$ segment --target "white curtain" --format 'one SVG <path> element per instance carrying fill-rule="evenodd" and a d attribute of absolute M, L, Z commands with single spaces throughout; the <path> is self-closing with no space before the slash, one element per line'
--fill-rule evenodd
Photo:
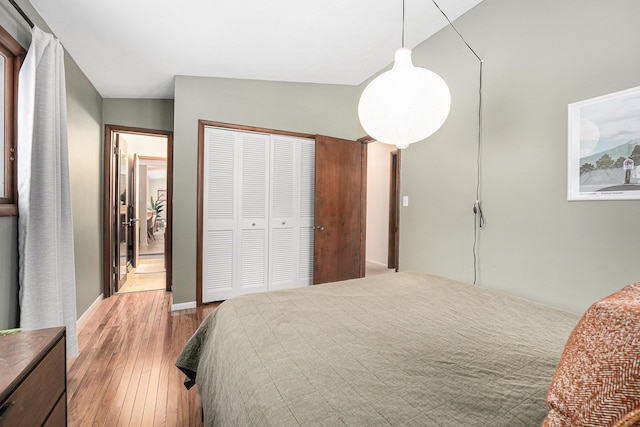
<path fill-rule="evenodd" d="M 22 328 L 28 330 L 60 326 L 66 326 L 67 342 L 67 358 L 74 358 L 78 352 L 76 325 L 76 305 L 74 251 L 68 163 L 66 95 L 63 48 L 60 42 L 51 35 L 34 26 L 32 33 L 32 42 L 19 75 L 18 108 L 18 181 L 20 313 Z"/>

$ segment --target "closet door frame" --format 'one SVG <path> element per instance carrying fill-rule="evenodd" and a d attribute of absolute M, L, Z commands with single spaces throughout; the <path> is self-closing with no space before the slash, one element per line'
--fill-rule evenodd
<path fill-rule="evenodd" d="M 231 130 L 255 132 L 304 138 L 315 140 L 317 135 L 272 129 L 256 127 L 205 120 L 198 120 L 198 180 L 197 184 L 198 188 L 197 207 L 197 242 L 196 275 L 196 302 L 199 307 L 203 304 L 203 239 L 204 219 L 202 214 L 204 206 L 203 187 L 204 189 L 204 166 L 205 150 L 204 146 L 205 138 L 205 127 L 214 127 Z"/>

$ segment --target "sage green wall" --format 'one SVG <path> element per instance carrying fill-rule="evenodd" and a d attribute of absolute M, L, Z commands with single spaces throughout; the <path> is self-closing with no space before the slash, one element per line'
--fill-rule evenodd
<path fill-rule="evenodd" d="M 7 329 L 17 327 L 18 323 L 18 280 L 17 265 L 18 261 L 17 248 L 17 217 L 0 217 L 0 329 Z"/>
<path fill-rule="evenodd" d="M 176 76 L 175 90 L 173 245 L 173 303 L 195 302 L 196 294 L 197 147 L 199 119 L 313 134 L 321 134 L 355 140 L 359 135 L 355 115 L 358 87 L 211 78 Z"/>
<path fill-rule="evenodd" d="M 67 94 L 68 134 L 70 177 L 73 215 L 76 280 L 76 305 L 79 317 L 101 293 L 101 256 L 102 234 L 101 224 L 100 177 L 102 99 L 95 89 L 72 59 L 66 53 L 65 59 Z M 17 217 L 0 217 L 0 329 L 17 326 L 18 294 Z M 0 7 L 0 25 L 11 34 L 25 47 L 29 46 L 31 38 L 29 29 L 9 3 L 2 3 Z M 29 3 L 24 0 L 17 1 L 31 19 L 41 28 L 46 31 L 51 31 Z"/>
<path fill-rule="evenodd" d="M 171 99 L 103 99 L 103 123 L 108 124 L 149 129 L 173 131 L 174 115 L 174 101 Z"/>
<path fill-rule="evenodd" d="M 72 199 L 76 281 L 76 298 L 77 316 L 80 317 L 103 292 L 102 281 L 102 150 L 101 142 L 102 136 L 102 98 L 83 73 L 68 55 L 66 55 L 65 66 L 67 89 L 68 137 L 69 151 L 70 186 Z"/>
<path fill-rule="evenodd" d="M 486 0 L 456 21 L 458 29 L 485 60 L 483 100 L 482 203 L 487 223 L 479 234 L 479 284 L 580 313 L 594 301 L 640 279 L 636 237 L 640 234 L 640 200 L 567 202 L 567 104 L 640 85 L 640 25 L 640 1 L 624 0 L 609 3 L 596 0 Z M 405 150 L 402 156 L 402 194 L 410 197 L 410 206 L 401 209 L 400 269 L 431 272 L 468 282 L 473 282 L 473 204 L 475 197 L 478 63 L 449 27 L 414 50 L 414 64 L 430 68 L 442 75 L 452 90 L 452 109 L 448 121 L 434 136 Z"/>

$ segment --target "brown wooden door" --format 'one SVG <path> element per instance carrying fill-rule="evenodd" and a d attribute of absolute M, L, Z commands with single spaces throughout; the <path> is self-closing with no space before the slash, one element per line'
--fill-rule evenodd
<path fill-rule="evenodd" d="M 316 140 L 315 169 L 315 228 L 314 251 L 314 284 L 364 277 L 365 265 L 366 154 L 366 145 L 359 142 L 317 135 Z"/>
<path fill-rule="evenodd" d="M 116 258 L 118 277 L 115 287 L 116 293 L 126 282 L 128 273 L 130 232 L 130 226 L 129 215 L 131 210 L 129 205 L 130 199 L 129 165 L 126 141 L 117 134 L 115 141 L 117 155 L 116 162 L 116 172 L 114 176 L 116 182 L 115 186 L 117 199 L 114 201 L 115 215 L 117 219 L 116 227 L 117 241 L 117 254 Z"/>

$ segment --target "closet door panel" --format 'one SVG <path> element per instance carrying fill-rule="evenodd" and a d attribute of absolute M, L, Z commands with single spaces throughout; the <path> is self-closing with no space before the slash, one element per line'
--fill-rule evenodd
<path fill-rule="evenodd" d="M 264 134 L 242 133 L 241 138 L 242 153 L 241 158 L 241 174 L 240 219 L 239 223 L 240 233 L 240 256 L 238 294 L 263 291 L 267 290 L 268 239 L 269 159 L 269 136 Z"/>
<path fill-rule="evenodd" d="M 271 215 L 274 221 L 281 220 L 292 220 L 295 214 L 295 163 L 296 146 L 294 139 L 281 137 L 279 138 L 274 137 L 271 146 L 272 157 L 271 170 Z"/>
<path fill-rule="evenodd" d="M 235 294 L 234 288 L 236 267 L 237 239 L 237 205 L 234 194 L 236 189 L 238 170 L 238 162 L 236 152 L 238 143 L 236 135 L 230 132 L 219 132 L 207 129 L 205 136 L 204 207 L 205 213 L 204 218 L 203 261 L 203 302 L 223 300 L 229 298 Z"/>
<path fill-rule="evenodd" d="M 299 234 L 298 277 L 298 283 L 302 286 L 313 285 L 314 227 L 315 195 L 315 141 L 309 140 L 301 140 L 300 145 L 299 180 L 300 184 L 299 207 L 299 218 L 300 230 Z"/>
<path fill-rule="evenodd" d="M 307 286 L 313 284 L 313 274 L 314 264 L 313 260 L 314 250 L 314 226 L 308 227 L 301 227 L 299 236 L 300 240 L 299 247 L 300 249 L 298 259 L 299 264 L 298 279 L 299 286 Z"/>
<path fill-rule="evenodd" d="M 271 229 L 271 243 L 270 247 L 271 269 L 270 273 L 271 275 L 269 286 L 269 290 L 285 289 L 293 287 L 294 268 L 292 244 L 294 241 L 293 235 L 294 231 L 292 228 L 280 228 Z"/>
<path fill-rule="evenodd" d="M 266 290 L 266 252 L 265 247 L 267 243 L 266 229 L 246 229 L 241 231 L 240 279 L 239 286 L 239 293 L 241 294 Z"/>
<path fill-rule="evenodd" d="M 205 188 L 205 201 L 206 219 L 214 221 L 233 221 L 235 217 L 234 192 L 236 179 L 235 178 L 237 166 L 235 159 L 235 136 L 232 134 L 223 134 L 211 132 L 207 132 L 205 144 L 206 173 Z"/>
<path fill-rule="evenodd" d="M 241 166 L 242 174 L 241 190 L 242 198 L 241 215 L 243 220 L 257 220 L 266 221 L 267 217 L 268 193 L 268 181 L 269 139 L 267 135 L 254 135 L 250 134 L 241 136 L 242 148 L 242 162 Z"/>
<path fill-rule="evenodd" d="M 314 193 L 315 176 L 314 171 L 314 140 L 284 136 L 273 136 L 272 142 L 271 209 L 271 225 L 270 266 L 271 270 L 270 289 L 278 289 L 312 285 Z"/>
<path fill-rule="evenodd" d="M 295 286 L 296 269 L 295 256 L 297 249 L 297 228 L 295 199 L 296 195 L 296 186 L 295 165 L 296 143 L 292 138 L 273 136 L 271 144 L 271 179 L 270 186 L 271 190 L 270 211 L 271 215 L 270 224 L 270 271 L 269 290 L 290 288 Z"/>
<path fill-rule="evenodd" d="M 203 298 L 204 302 L 228 299 L 234 295 L 233 284 L 234 280 L 233 243 L 233 231 L 227 230 L 213 230 L 207 232 L 205 242 L 203 249 L 203 266 L 205 273 L 203 287 Z"/>

